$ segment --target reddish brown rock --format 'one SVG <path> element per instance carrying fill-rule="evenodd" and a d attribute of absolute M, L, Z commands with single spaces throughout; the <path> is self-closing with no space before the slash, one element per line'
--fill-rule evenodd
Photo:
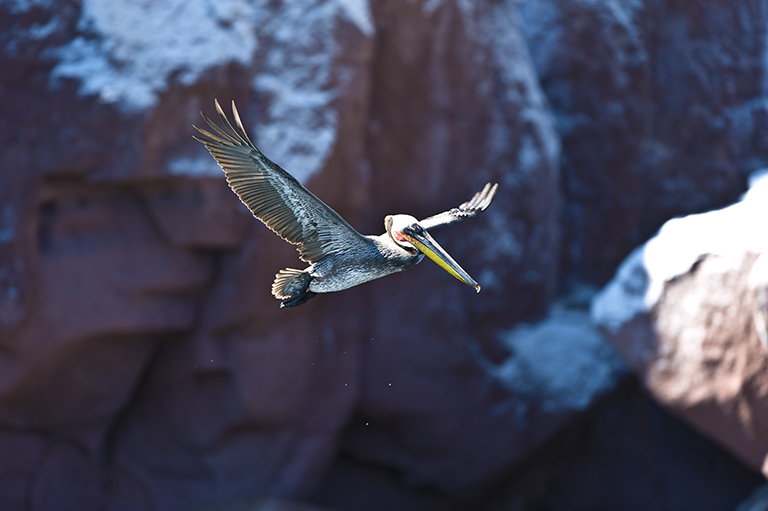
<path fill-rule="evenodd" d="M 300 495 L 311 491 L 335 456 L 339 434 L 355 409 L 388 416 L 401 426 L 406 446 L 415 444 L 450 415 L 478 418 L 434 431 L 447 482 L 456 480 L 468 455 L 482 466 L 461 484 L 473 484 L 520 452 L 484 463 L 460 437 L 480 439 L 484 424 L 493 424 L 497 437 L 510 441 L 514 432 L 495 416 L 479 342 L 500 353 L 495 330 L 544 312 L 556 289 L 558 141 L 518 33 L 513 5 L 469 7 L 463 4 L 401 3 L 402 11 L 380 4 L 371 13 L 366 2 L 263 3 L 234 2 L 205 7 L 204 2 L 120 4 L 86 0 L 62 4 L 17 2 L 0 6 L 3 49 L 0 215 L 0 413 L 4 509 L 182 509 L 243 495 Z M 276 270 L 299 264 L 295 250 L 251 218 L 225 186 L 219 168 L 192 135 L 201 110 L 211 113 L 215 96 L 228 108 L 234 98 L 255 142 L 365 233 L 381 233 L 384 214 L 402 211 L 425 216 L 460 204 L 489 180 L 502 182 L 494 207 L 470 224 L 437 235 L 486 289 L 478 296 L 428 262 L 406 274 L 338 294 L 320 297 L 294 311 L 280 310 L 268 291 Z M 397 393 L 375 398 L 369 386 L 397 370 Z M 406 415 L 433 397 L 424 422 L 411 422 Z M 434 470 L 416 455 L 413 474 Z M 376 338 L 382 352 L 368 351 L 370 338 Z M 479 350 L 477 356 L 466 349 L 466 340 Z"/>
<path fill-rule="evenodd" d="M 510 472 L 503 474 L 482 499 L 467 501 L 433 487 L 410 484 L 396 473 L 349 457 L 341 457 L 332 467 L 316 499 L 324 505 L 342 511 L 370 510 L 439 511 L 473 509 L 484 511 L 525 511 L 533 509 L 555 509 L 565 511 L 600 509 L 631 511 L 695 509 L 701 511 L 718 511 L 734 508 L 765 482 L 761 473 L 751 470 L 709 439 L 692 431 L 687 424 L 660 408 L 635 378 L 627 377 L 612 391 L 595 402 L 588 412 L 577 417 L 555 435 L 527 461 Z M 751 507 L 740 511 L 757 511 L 764 508 Z M 751 499 L 756 504 L 765 500 L 761 499 Z"/>
<path fill-rule="evenodd" d="M 407 211 L 420 218 L 458 205 L 489 181 L 501 183 L 493 206 L 473 221 L 436 234 L 443 244 L 483 287 L 481 298 L 465 294 L 460 304 L 473 316 L 472 322 L 482 329 L 482 323 L 505 324 L 542 314 L 555 294 L 557 261 L 553 257 L 559 243 L 559 176 L 557 164 L 559 141 L 520 34 L 517 8 L 511 4 L 471 4 L 459 2 L 384 2 L 373 5 L 376 24 L 376 46 L 367 142 L 377 200 L 371 203 L 369 229 L 379 233 L 384 214 Z M 526 300 L 515 300 L 509 308 L 509 296 L 525 296 Z"/>
<path fill-rule="evenodd" d="M 375 337 L 365 348 L 368 354 L 360 413 L 352 422 L 342 438 L 342 454 L 367 466 L 387 468 L 397 474 L 396 482 L 407 489 L 434 488 L 441 494 L 470 500 L 487 490 L 489 485 L 510 470 L 517 467 L 560 428 L 589 407 L 596 398 L 613 387 L 623 369 L 616 356 L 590 322 L 585 311 L 564 309 L 558 304 L 546 319 L 533 325 L 524 324 L 497 334 L 508 355 L 498 362 L 489 359 L 475 337 L 455 335 L 432 341 L 425 326 L 419 343 L 409 343 L 408 325 L 375 323 L 379 331 L 391 336 L 387 342 Z M 447 324 L 459 330 L 458 315 L 433 313 L 423 315 L 432 324 Z M 396 343 L 397 351 L 387 350 L 390 343 Z"/>
<path fill-rule="evenodd" d="M 246 4 L 210 13 L 222 21 L 242 15 L 193 38 L 208 54 L 197 54 L 193 44 L 179 54 L 175 45 L 188 34 L 179 27 L 199 14 L 202 3 L 187 4 L 169 19 L 163 5 L 119 7 L 93 1 L 66 5 L 18 2 L 1 6 L 4 38 L 0 141 L 4 163 L 0 172 L 0 412 L 3 490 L 0 500 L 2 509 L 179 509 L 241 495 L 300 494 L 312 486 L 334 454 L 336 438 L 358 395 L 360 362 L 356 317 L 345 323 L 324 314 L 322 305 L 308 305 L 300 318 L 283 315 L 268 291 L 275 271 L 298 262 L 296 252 L 255 221 L 226 186 L 212 158 L 191 137 L 201 109 L 211 112 L 214 97 L 238 99 L 244 118 L 279 136 L 296 123 L 308 138 L 317 130 L 319 142 L 301 168 L 319 174 L 332 161 L 337 183 L 360 172 L 349 160 L 359 159 L 363 138 L 342 139 L 364 124 L 365 110 L 358 107 L 367 94 L 367 58 L 371 45 L 362 20 L 348 16 L 342 3 L 292 9 L 264 8 L 261 13 L 298 25 L 312 12 L 326 48 L 285 36 L 254 52 L 241 25 L 255 23 Z M 293 107 L 304 112 L 304 127 L 279 107 L 293 97 L 266 100 L 252 86 L 256 66 L 263 78 L 284 52 L 295 61 L 285 69 L 301 73 L 296 97 L 320 97 L 322 101 Z M 122 32 L 120 20 L 131 18 L 146 30 Z M 340 210 L 360 209 L 353 196 Z M 147 50 L 143 40 L 163 43 Z M 211 21 L 198 17 L 200 31 Z M 159 13 L 164 27 L 152 25 Z M 325 72 L 340 77 L 326 81 Z"/>
<path fill-rule="evenodd" d="M 516 6 L 507 3 L 485 4 L 414 2 L 375 3 L 376 44 L 368 143 L 376 200 L 371 203 L 369 230 L 379 231 L 385 213 L 408 212 L 420 218 L 458 205 L 488 181 L 501 183 L 492 207 L 472 221 L 434 233 L 437 239 L 484 288 L 478 296 L 427 261 L 416 269 L 369 284 L 371 316 L 364 351 L 362 395 L 358 415 L 342 440 L 343 452 L 354 458 L 393 469 L 413 485 L 432 485 L 457 493 L 470 493 L 507 466 L 520 461 L 560 425 L 568 413 L 550 415 L 535 409 L 516 416 L 514 390 L 506 389 L 484 364 L 488 356 L 508 356 L 497 333 L 500 328 L 544 313 L 555 292 L 558 242 L 558 141 L 521 38 Z"/>
<path fill-rule="evenodd" d="M 564 265 L 568 279 L 605 284 L 621 260 L 635 247 L 651 236 L 668 219 L 678 215 L 704 211 L 733 202 L 744 189 L 747 175 L 768 162 L 768 117 L 764 100 L 765 44 L 768 10 L 763 0 L 740 2 L 709 0 L 697 3 L 669 1 L 569 1 L 543 0 L 521 3 L 525 21 L 524 29 L 541 83 L 554 112 L 562 142 Z"/>
<path fill-rule="evenodd" d="M 13 510 L 184 510 L 241 497 L 298 496 L 312 492 L 339 451 L 409 484 L 439 488 L 444 496 L 472 499 L 513 469 L 613 384 L 620 368 L 580 308 L 551 307 L 558 288 L 560 241 L 559 139 L 523 40 L 516 2 L 419 1 L 215 2 L 173 0 L 141 4 L 86 0 L 18 2 L 0 4 L 0 311 L 0 508 Z M 484 287 L 479 296 L 428 261 L 413 270 L 343 292 L 319 297 L 295 310 L 281 310 L 269 291 L 276 270 L 299 264 L 295 250 L 251 218 L 224 184 L 220 171 L 201 145 L 190 139 L 201 109 L 212 114 L 214 97 L 226 107 L 234 98 L 254 142 L 365 233 L 381 234 L 384 214 L 406 212 L 422 217 L 456 206 L 490 180 L 501 183 L 494 205 L 475 219 L 434 235 Z M 567 211 L 569 221 L 591 236 L 595 222 L 618 219 L 628 211 L 615 196 L 607 209 Z M 619 133 L 621 100 L 638 92 L 614 71 L 618 99 L 593 128 Z M 759 129 L 725 128 L 733 161 L 751 154 L 747 135 Z M 742 116 L 737 108 L 728 119 L 760 121 L 760 104 Z M 572 237 L 582 250 L 598 249 L 589 235 Z M 750 77 L 734 97 L 747 98 L 757 78 Z M 608 135 L 583 141 L 605 148 L 615 140 Z M 604 187 L 597 178 L 595 193 L 625 189 Z M 631 142 L 615 146 L 633 155 Z M 569 46 L 592 48 L 577 38 Z"/>
<path fill-rule="evenodd" d="M 758 302 L 758 293 L 765 293 L 766 287 L 755 289 L 749 282 L 750 273 L 755 269 L 757 256 L 749 253 L 742 258 L 703 257 L 692 271 L 669 284 L 658 306 L 655 323 L 659 336 L 656 356 L 647 369 L 647 383 L 656 398 L 673 409 L 704 433 L 722 443 L 751 466 L 762 469 L 768 475 L 766 456 L 768 452 L 768 363 L 766 356 L 767 345 L 759 340 L 765 333 L 765 324 L 755 320 L 764 318 Z"/>
<path fill-rule="evenodd" d="M 616 278 L 596 299 L 593 305 L 593 316 L 609 334 L 609 338 L 631 368 L 640 375 L 650 391 L 660 403 L 727 448 L 747 464 L 768 474 L 765 461 L 768 450 L 768 372 L 766 331 L 768 275 L 766 257 L 768 246 L 762 234 L 768 195 L 768 180 L 763 175 L 752 187 L 741 202 L 724 209 L 674 220 L 667 223 L 656 237 L 640 248 L 622 265 Z"/>

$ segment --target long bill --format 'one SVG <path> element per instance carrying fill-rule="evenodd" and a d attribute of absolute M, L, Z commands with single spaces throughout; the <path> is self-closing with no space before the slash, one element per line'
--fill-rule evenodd
<path fill-rule="evenodd" d="M 411 231 L 407 233 L 408 239 L 412 244 L 433 261 L 446 271 L 462 282 L 473 287 L 479 293 L 481 289 L 480 285 L 434 240 L 426 231 L 419 233 Z"/>

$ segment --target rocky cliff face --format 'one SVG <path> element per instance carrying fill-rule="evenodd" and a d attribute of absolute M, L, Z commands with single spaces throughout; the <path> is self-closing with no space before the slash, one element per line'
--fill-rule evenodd
<path fill-rule="evenodd" d="M 698 212 L 732 203 L 745 188 L 748 174 L 766 163 L 765 47 L 767 6 L 762 0 L 739 2 L 712 0 L 696 3 L 672 1 L 543 1 L 520 2 L 525 21 L 524 28 L 540 81 L 555 114 L 563 148 L 562 167 L 564 247 L 562 256 L 568 278 L 604 284 L 622 259 L 673 216 Z"/>
<path fill-rule="evenodd" d="M 721 206 L 744 190 L 747 175 L 766 160 L 764 91 L 766 2 L 692 4 L 669 2 L 504 2 L 335 0 L 310 2 L 169 0 L 147 4 L 86 0 L 9 0 L 0 2 L 0 421 L 0 508 L 14 510 L 181 510 L 241 498 L 312 498 L 332 509 L 373 508 L 373 499 L 398 509 L 504 508 L 583 501 L 596 508 L 618 500 L 577 479 L 544 477 L 548 467 L 634 466 L 638 428 L 616 438 L 599 433 L 637 413 L 661 414 L 628 383 L 615 387 L 627 370 L 588 316 L 591 286 L 603 284 L 626 254 L 671 216 Z M 460 204 L 489 180 L 501 185 L 488 212 L 434 235 L 484 288 L 479 296 L 428 262 L 406 272 L 281 311 L 269 292 L 275 271 L 299 264 L 295 250 L 255 221 L 226 186 L 219 168 L 192 135 L 201 110 L 212 113 L 213 99 L 236 102 L 254 143 L 365 234 L 383 233 L 383 215 L 402 212 L 424 217 Z M 628 347 L 663 344 L 646 324 L 637 342 L 596 316 L 631 369 L 642 375 L 659 360 L 668 364 L 643 381 L 660 401 L 739 457 L 751 470 L 700 438 L 673 450 L 680 464 L 702 449 L 737 476 L 695 471 L 685 484 L 712 487 L 708 500 L 663 493 L 665 498 L 718 506 L 733 504 L 759 482 L 761 377 L 760 328 L 731 336 L 732 321 L 746 329 L 763 318 L 759 250 L 721 263 L 715 256 L 694 267 L 741 305 L 721 314 L 724 373 L 732 386 L 688 395 L 678 383 L 712 362 L 673 347 L 638 362 Z M 638 314 L 664 324 L 668 344 L 709 317 L 680 319 L 674 306 L 699 285 L 682 277 L 664 288 L 666 307 Z M 637 477 L 653 488 L 661 454 Z M 626 454 L 606 461 L 592 453 L 618 444 Z M 566 463 L 546 454 L 559 445 L 569 454 Z M 557 484 L 563 493 L 533 491 Z"/>

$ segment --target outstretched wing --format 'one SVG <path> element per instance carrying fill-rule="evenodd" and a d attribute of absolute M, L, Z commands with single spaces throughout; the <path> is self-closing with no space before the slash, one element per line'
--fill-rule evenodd
<path fill-rule="evenodd" d="M 430 229 L 444 226 L 470 218 L 485 210 L 489 206 L 493 199 L 497 190 L 498 184 L 487 183 L 482 190 L 474 195 L 470 201 L 463 203 L 459 207 L 427 218 L 418 222 L 426 229 Z"/>
<path fill-rule="evenodd" d="M 339 215 L 305 188 L 292 176 L 262 154 L 253 144 L 247 135 L 233 101 L 232 106 L 235 128 L 229 121 L 216 100 L 215 107 L 224 127 L 219 126 L 205 114 L 201 114 L 214 133 L 195 127 L 205 138 L 193 137 L 205 145 L 222 169 L 231 188 L 258 219 L 285 240 L 298 246 L 301 257 L 305 262 L 314 263 L 330 253 L 346 250 L 352 245 L 365 243 L 365 238 L 355 230 Z"/>

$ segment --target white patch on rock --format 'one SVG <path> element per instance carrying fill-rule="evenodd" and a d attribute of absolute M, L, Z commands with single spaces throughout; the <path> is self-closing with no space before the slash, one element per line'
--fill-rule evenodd
<path fill-rule="evenodd" d="M 753 171 L 748 178 L 748 190 L 742 198 L 742 200 L 747 199 L 750 195 L 754 197 L 756 193 L 760 197 L 764 197 L 768 196 L 768 167 Z M 759 198 L 755 200 L 760 200 Z"/>
<path fill-rule="evenodd" d="M 634 250 L 621 264 L 614 279 L 593 299 L 591 313 L 593 322 L 615 334 L 623 325 L 637 315 L 647 311 L 645 299 L 648 288 L 648 275 L 644 263 L 645 245 Z"/>
<path fill-rule="evenodd" d="M 263 39 L 268 46 L 263 65 L 253 81 L 254 90 L 266 106 L 266 118 L 260 119 L 254 130 L 255 142 L 267 156 L 289 172 L 301 182 L 306 183 L 313 174 L 321 169 L 330 155 L 336 140 L 338 113 L 334 104 L 351 82 L 355 69 L 363 63 L 339 61 L 339 23 L 352 22 L 365 36 L 372 36 L 374 29 L 367 0 L 337 0 L 314 2 L 298 1 L 284 2 L 277 11 L 267 12 L 265 5 L 259 10 L 267 14 L 259 22 Z"/>
<path fill-rule="evenodd" d="M 422 13 L 428 16 L 432 15 L 442 3 L 442 0 L 426 0 L 422 5 Z"/>
<path fill-rule="evenodd" d="M 536 145 L 533 138 L 527 135 L 524 135 L 521 140 L 518 155 L 518 168 L 521 173 L 526 174 L 532 174 L 540 165 L 542 158 L 541 150 Z"/>
<path fill-rule="evenodd" d="M 62 17 L 53 15 L 47 22 L 42 23 L 38 22 L 26 23 L 17 22 L 12 24 L 4 38 L 0 51 L 12 56 L 28 55 L 30 45 L 50 37 L 59 29 L 63 22 Z M 53 6 L 46 0 L 35 1 L 31 0 L 9 0 L 0 0 L 0 5 L 7 9 L 10 15 L 22 15 L 34 8 L 39 8 L 53 10 Z"/>
<path fill-rule="evenodd" d="M 517 2 L 524 22 L 521 26 L 524 35 L 531 49 L 531 55 L 537 69 L 546 70 L 550 68 L 552 57 L 563 50 L 562 40 L 563 34 L 560 8 L 549 1 L 533 1 L 518 0 Z"/>
<path fill-rule="evenodd" d="M 607 43 L 605 50 L 611 52 L 610 60 L 621 64 L 614 67 L 610 78 L 614 83 L 611 89 L 618 87 L 626 89 L 632 85 L 633 81 L 630 69 L 645 65 L 649 58 L 645 50 L 643 16 L 639 13 L 646 7 L 641 0 L 575 0 L 571 2 L 563 2 L 556 0 L 541 0 L 533 1 L 517 0 L 523 20 L 522 29 L 539 77 L 550 78 L 547 93 L 554 103 L 560 105 L 556 120 L 561 135 L 566 136 L 577 127 L 594 124 L 594 119 L 578 110 L 575 100 L 576 91 L 567 80 L 563 80 L 563 61 L 579 62 L 585 56 L 578 56 L 580 49 L 574 49 L 571 35 L 581 33 L 582 28 L 576 28 L 592 16 L 602 20 L 595 26 L 590 26 L 596 40 Z M 619 124 L 626 122 L 624 108 L 621 102 L 612 101 L 605 105 L 613 120 Z M 575 13 L 580 19 L 573 19 Z"/>
<path fill-rule="evenodd" d="M 213 159 L 209 157 L 179 157 L 169 161 L 167 167 L 168 172 L 174 175 L 184 176 L 197 178 L 202 177 L 214 177 L 219 178 L 223 176 L 223 172 Z"/>
<path fill-rule="evenodd" d="M 363 34 L 371 37 L 374 33 L 374 27 L 369 4 L 367 0 L 336 0 L 339 6 L 346 15 L 350 21 L 352 21 Z"/>
<path fill-rule="evenodd" d="M 516 235 L 514 222 L 509 220 L 507 216 L 496 210 L 485 212 L 487 222 L 487 226 L 483 228 L 484 237 L 485 242 L 483 244 L 485 254 L 490 258 L 498 258 L 506 260 L 511 264 L 518 264 L 524 253 L 524 247 Z"/>
<path fill-rule="evenodd" d="M 616 276 L 594 299 L 592 305 L 592 316 L 595 323 L 614 333 L 625 323 L 638 314 L 650 311 L 661 297 L 666 282 L 687 272 L 703 254 L 738 257 L 746 252 L 763 253 L 768 252 L 768 238 L 765 234 L 765 220 L 768 216 L 768 172 L 762 169 L 752 174 L 749 189 L 740 202 L 719 210 L 673 219 L 665 223 L 657 234 L 644 245 L 636 249 L 620 266 Z"/>
<path fill-rule="evenodd" d="M 481 271 L 476 281 L 481 285 L 482 289 L 486 290 L 497 289 L 501 289 L 503 285 L 498 277 L 496 272 L 490 267 L 484 267 Z"/>
<path fill-rule="evenodd" d="M 547 319 L 538 324 L 518 326 L 502 335 L 503 341 L 512 353 L 506 361 L 492 369 L 492 374 L 514 393 L 542 403 L 543 410 L 550 413 L 584 410 L 600 395 L 614 387 L 619 377 L 625 370 L 618 356 L 592 324 L 587 312 L 564 309 L 556 305 Z"/>
<path fill-rule="evenodd" d="M 522 105 L 519 117 L 525 137 L 522 141 L 518 152 L 519 174 L 526 174 L 539 167 L 542 160 L 550 162 L 543 167 L 557 170 L 560 151 L 560 140 L 546 98 L 541 89 L 524 39 L 521 34 L 523 29 L 518 6 L 514 1 L 499 2 L 482 8 L 470 0 L 459 0 L 457 4 L 462 13 L 468 30 L 486 49 L 485 53 L 478 53 L 477 60 L 490 58 L 495 62 L 499 72 L 498 78 L 503 85 L 504 95 L 503 100 L 510 105 Z M 490 155 L 503 154 L 509 151 L 511 136 L 508 123 L 501 111 L 494 110 L 488 141 Z M 495 89 L 490 83 L 480 84 L 481 90 L 490 92 Z M 507 175 L 508 182 L 518 179 L 518 175 Z"/>
<path fill-rule="evenodd" d="M 170 80 L 174 79 L 184 84 L 193 84 L 207 69 L 233 62 L 248 65 L 257 47 L 254 9 L 251 3 L 244 0 L 166 0 L 162 2 L 115 2 L 108 0 L 83 0 L 81 16 L 77 27 L 81 35 L 56 51 L 61 62 L 52 70 L 52 79 L 73 78 L 80 80 L 82 95 L 97 95 L 104 103 L 115 103 L 128 110 L 140 110 L 152 107 L 160 93 L 167 89 Z"/>
<path fill-rule="evenodd" d="M 0 0 L 0 6 L 4 6 L 9 10 L 11 14 L 18 14 L 27 12 L 36 7 L 48 7 L 53 3 L 52 0 Z"/>

